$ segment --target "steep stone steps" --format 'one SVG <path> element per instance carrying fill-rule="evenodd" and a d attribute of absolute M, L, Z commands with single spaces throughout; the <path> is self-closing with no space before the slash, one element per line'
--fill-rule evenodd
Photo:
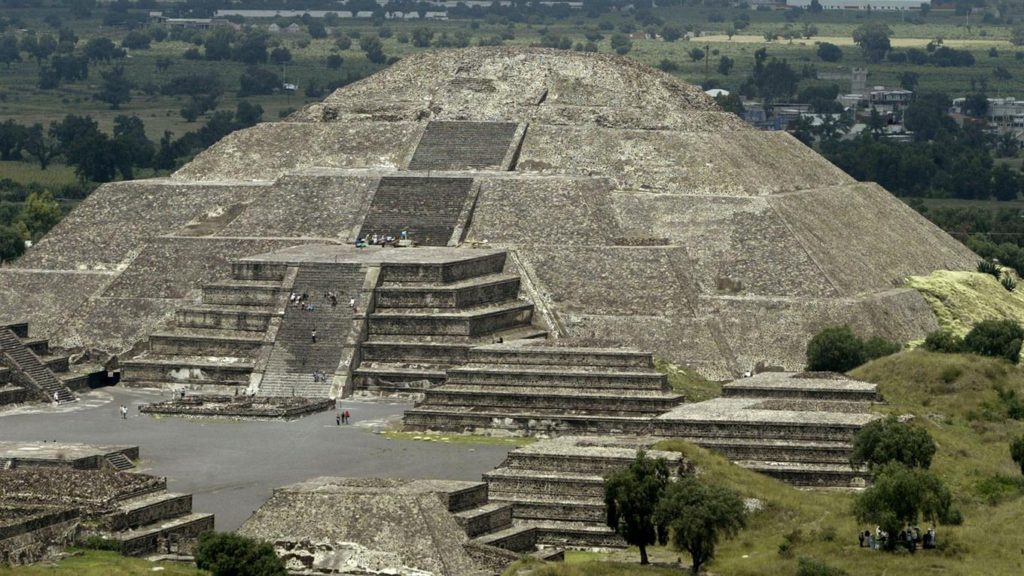
<path fill-rule="evenodd" d="M 135 467 L 131 460 L 121 452 L 117 452 L 104 456 L 105 460 L 110 467 L 117 471 L 123 471 L 131 469 Z"/>
<path fill-rule="evenodd" d="M 18 380 L 19 384 L 24 384 L 35 393 L 38 398 L 45 401 L 63 403 L 75 401 L 75 396 L 54 373 L 51 369 L 44 364 L 33 352 L 23 345 L 18 335 L 9 328 L 0 328 L 0 355 L 5 363 L 15 374 L 14 378 Z"/>
<path fill-rule="evenodd" d="M 329 398 L 333 377 L 338 368 L 353 325 L 354 314 L 348 304 L 349 295 L 358 293 L 364 283 L 365 271 L 358 265 L 313 266 L 305 265 L 299 267 L 294 282 L 293 293 L 308 296 L 304 303 L 312 304 L 313 311 L 304 310 L 302 306 L 289 305 L 282 319 L 258 392 L 259 396 L 286 396 L 297 395 L 310 398 Z M 317 371 L 327 375 L 326 381 L 316 382 L 312 377 Z M 324 296 L 333 292 L 336 296 L 335 304 Z M 316 333 L 315 342 L 313 336 L 314 329 Z"/>
<path fill-rule="evenodd" d="M 380 179 L 358 237 L 367 238 L 373 235 L 399 237 L 402 231 L 407 232 L 408 238 L 421 245 L 432 246 L 446 246 L 451 238 L 467 200 L 473 183 L 472 178 L 412 177 L 395 177 L 387 176 Z"/>
<path fill-rule="evenodd" d="M 514 123 L 497 122 L 431 121 L 427 126 L 408 165 L 408 170 L 480 170 L 484 169 L 497 170 L 502 168 L 502 164 L 513 144 L 518 125 Z"/>

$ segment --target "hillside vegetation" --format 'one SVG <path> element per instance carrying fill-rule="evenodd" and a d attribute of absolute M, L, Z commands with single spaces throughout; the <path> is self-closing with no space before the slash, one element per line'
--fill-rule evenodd
<path fill-rule="evenodd" d="M 952 332 L 959 336 L 965 335 L 971 327 L 980 321 L 988 319 L 1011 319 L 1024 323 L 1024 290 L 1007 291 L 992 275 L 974 272 L 940 270 L 923 277 L 908 277 L 907 285 L 919 291 L 932 309 L 937 318 L 941 328 Z"/>
<path fill-rule="evenodd" d="M 880 414 L 912 415 L 934 438 L 939 448 L 930 468 L 948 484 L 965 521 L 961 526 L 938 526 L 939 549 L 909 554 L 891 554 L 859 548 L 856 533 L 870 527 L 857 524 L 850 511 L 855 494 L 846 492 L 802 490 L 733 465 L 722 457 L 678 440 L 664 440 L 658 448 L 679 450 L 697 465 L 698 473 L 738 491 L 759 510 L 750 513 L 748 527 L 735 538 L 720 544 L 715 560 L 706 568 L 709 575 L 796 575 L 798 558 L 813 558 L 854 575 L 895 574 L 929 574 L 1005 576 L 1024 574 L 1024 555 L 1018 530 L 1024 513 L 1024 476 L 1009 457 L 1008 438 L 1024 432 L 1024 423 L 1008 418 L 1008 396 L 1024 394 L 1024 370 L 1000 360 L 973 356 L 910 351 L 876 360 L 850 373 L 853 377 L 877 383 L 887 403 L 875 407 Z M 686 554 L 662 548 L 651 551 L 654 569 L 640 570 L 636 549 L 603 555 L 569 554 L 565 566 L 524 563 L 513 567 L 505 574 L 559 576 L 582 574 L 663 574 L 670 565 L 678 570 L 689 565 Z"/>

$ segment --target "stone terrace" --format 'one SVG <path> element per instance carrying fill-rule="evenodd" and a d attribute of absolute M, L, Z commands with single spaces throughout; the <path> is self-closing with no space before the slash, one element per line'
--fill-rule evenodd
<path fill-rule="evenodd" d="M 860 428 L 877 417 L 869 412 L 870 404 L 878 399 L 874 384 L 855 381 L 838 374 L 763 373 L 753 377 L 736 381 L 723 386 L 723 397 L 693 404 L 682 405 L 656 419 L 652 430 L 655 435 L 682 438 L 704 447 L 721 452 L 739 465 L 801 486 L 830 486 L 853 487 L 864 486 L 865 471 L 852 468 L 849 463 L 853 437 Z"/>
<path fill-rule="evenodd" d="M 65 467 L 84 470 L 107 468 L 121 470 L 133 467 L 131 461 L 139 458 L 139 448 L 135 446 L 100 446 L 72 443 L 38 442 L 29 443 L 23 442 L 0 442 L 0 469 L 9 469 L 23 467 Z M 129 466 L 123 465 L 126 459 Z"/>
<path fill-rule="evenodd" d="M 38 444 L 19 446 L 7 444 L 5 452 L 17 466 L 0 472 L 0 500 L 8 505 L 34 506 L 52 509 L 78 509 L 89 523 L 82 531 L 82 536 L 94 536 L 113 541 L 122 554 L 135 556 L 163 552 L 190 553 L 198 534 L 214 528 L 214 515 L 192 512 L 192 495 L 166 493 L 166 479 L 147 475 L 120 471 L 133 465 L 127 456 L 138 458 L 137 448 L 93 447 L 78 445 L 60 445 L 42 450 L 33 450 Z M 93 469 L 76 469 L 65 466 L 40 464 L 63 462 L 61 447 L 71 456 L 77 456 L 73 464 L 95 465 Z M 16 455 L 43 451 L 50 457 L 25 461 Z M 54 541 L 54 546 L 66 543 Z"/>
<path fill-rule="evenodd" d="M 606 511 L 603 499 L 604 476 L 613 471 L 627 467 L 636 457 L 638 450 L 650 448 L 659 439 L 650 437 L 584 437 L 564 436 L 513 449 L 503 464 L 484 475 L 493 501 L 511 504 L 517 525 L 536 527 L 540 544 L 576 547 L 624 547 L 626 543 L 605 524 Z M 674 477 L 687 471 L 686 464 L 679 453 L 647 450 L 648 456 L 666 459 Z"/>
<path fill-rule="evenodd" d="M 651 354 L 625 349 L 579 348 L 552 345 L 538 340 L 516 343 L 482 346 L 469 351 L 467 364 L 449 370 L 445 385 L 426 391 L 424 401 L 405 413 L 404 424 L 409 429 L 503 434 L 646 433 L 655 417 L 683 402 L 683 396 L 671 393 L 664 375 L 654 371 Z"/>
<path fill-rule="evenodd" d="M 59 403 L 71 402 L 76 399 L 72 390 L 87 389 L 92 381 L 105 378 L 105 374 L 100 366 L 84 363 L 71 367 L 68 355 L 54 354 L 50 349 L 48 339 L 30 337 L 28 324 L 24 322 L 0 325 L 0 405 L 18 403 L 31 399 L 46 402 L 53 402 L 55 393 Z"/>
<path fill-rule="evenodd" d="M 488 502 L 488 487 L 486 483 L 431 480 L 361 479 L 322 477 L 277 489 L 272 497 L 245 522 L 239 533 L 273 542 L 292 570 L 316 572 L 340 570 L 339 559 L 355 562 L 373 560 L 374 566 L 345 566 L 344 570 L 387 573 L 434 574 L 441 576 L 468 576 L 500 572 L 521 554 L 533 552 L 538 531 L 529 526 L 513 526 L 511 505 Z M 537 553 L 548 560 L 561 558 L 560 550 Z M 333 554 L 335 550 L 358 550 L 359 554 Z"/>

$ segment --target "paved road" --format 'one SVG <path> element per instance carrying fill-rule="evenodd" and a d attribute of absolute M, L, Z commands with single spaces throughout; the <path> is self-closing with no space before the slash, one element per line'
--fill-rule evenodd
<path fill-rule="evenodd" d="M 510 447 L 389 440 L 373 432 L 388 422 L 398 419 L 409 404 L 346 402 L 342 405 L 352 413 L 352 425 L 336 427 L 333 412 L 320 413 L 290 422 L 198 420 L 141 415 L 136 407 L 160 398 L 159 391 L 109 388 L 86 393 L 78 403 L 59 407 L 37 406 L 0 413 L 0 440 L 73 442 L 140 446 L 142 471 L 168 478 L 168 490 L 194 493 L 194 510 L 215 513 L 218 530 L 234 530 L 269 497 L 273 488 L 316 476 L 389 477 L 476 480 L 503 460 Z M 128 420 L 121 420 L 118 409 L 122 402 L 130 407 Z"/>

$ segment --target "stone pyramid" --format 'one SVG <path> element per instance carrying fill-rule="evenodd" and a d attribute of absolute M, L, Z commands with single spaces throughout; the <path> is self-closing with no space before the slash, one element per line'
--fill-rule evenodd
<path fill-rule="evenodd" d="M 801 369 L 806 339 L 825 326 L 847 322 L 860 332 L 908 341 L 936 328 L 936 320 L 919 293 L 903 287 L 903 278 L 940 269 L 973 269 L 974 254 L 875 184 L 857 182 L 785 132 L 758 132 L 718 106 L 697 88 L 625 58 L 563 51 L 502 47 L 420 53 L 277 122 L 267 122 L 226 137 L 168 178 L 107 184 L 94 193 L 14 265 L 0 271 L 0 318 L 30 321 L 60 346 L 124 354 L 169 320 L 180 305 L 197 300 L 201 283 L 227 279 L 232 259 L 310 243 L 350 243 L 361 235 L 406 230 L 423 244 L 500 247 L 509 251 L 509 269 L 522 277 L 522 293 L 536 304 L 536 318 L 553 336 L 642 348 L 720 379 L 761 365 Z"/>

